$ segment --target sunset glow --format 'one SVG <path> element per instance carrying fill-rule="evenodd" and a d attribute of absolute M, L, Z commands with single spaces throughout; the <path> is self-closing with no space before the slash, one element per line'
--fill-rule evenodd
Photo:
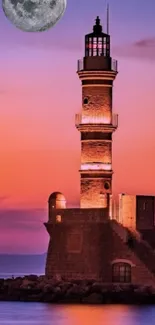
<path fill-rule="evenodd" d="M 80 135 L 75 126 L 75 114 L 80 111 L 82 98 L 81 93 L 81 82 L 76 74 L 78 58 L 84 56 L 84 34 L 91 32 L 95 17 L 98 13 L 103 12 L 103 1 L 99 1 L 98 10 L 95 2 L 91 0 L 80 1 L 68 0 L 68 7 L 64 16 L 58 25 L 48 32 L 40 34 L 30 34 L 21 32 L 12 26 L 6 19 L 1 10 L 0 15 L 0 31 L 1 41 L 0 64 L 1 69 L 0 86 L 0 96 L 1 116 L 0 137 L 1 141 L 0 152 L 0 248 L 1 252 L 44 252 L 47 248 L 48 236 L 42 223 L 47 220 L 47 203 L 50 193 L 54 191 L 61 191 L 66 198 L 68 207 L 79 207 L 80 185 L 79 177 L 80 161 Z M 150 194 L 155 195 L 155 126 L 155 99 L 154 92 L 155 66 L 154 15 L 155 3 L 151 0 L 151 6 L 139 0 L 126 3 L 120 1 L 110 0 L 111 22 L 110 32 L 112 36 L 112 56 L 118 60 L 119 66 L 119 74 L 114 82 L 113 101 L 113 113 L 119 113 L 119 128 L 113 136 L 113 192 L 114 196 L 119 193 L 140 194 Z M 100 123 L 110 123 L 102 117 Z M 152 40 L 151 46 L 147 43 L 148 39 Z M 118 121 L 115 116 L 113 123 Z M 88 122 L 87 117 L 82 123 Z M 95 123 L 95 119 L 89 123 Z M 86 168 L 86 164 L 80 167 Z"/>

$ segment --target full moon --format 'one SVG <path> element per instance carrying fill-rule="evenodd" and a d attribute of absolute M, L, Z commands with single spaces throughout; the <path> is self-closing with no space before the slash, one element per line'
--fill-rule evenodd
<path fill-rule="evenodd" d="M 39 32 L 47 30 L 54 26 L 63 15 L 65 11 L 67 3 L 67 0 L 2 0 L 2 6 L 6 17 L 18 28 L 24 31 L 29 32 Z"/>

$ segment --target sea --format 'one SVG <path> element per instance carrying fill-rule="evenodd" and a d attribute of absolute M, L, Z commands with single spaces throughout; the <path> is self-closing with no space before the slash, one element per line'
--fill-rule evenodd
<path fill-rule="evenodd" d="M 0 325 L 148 325 L 155 325 L 155 306 L 152 305 L 148 306 L 120 305 L 78 305 L 74 304 L 74 305 L 67 304 L 63 305 L 59 304 L 40 303 L 30 302 L 0 302 Z M 12 276 L 16 277 L 18 276 L 22 276 L 22 274 L 13 274 L 13 275 L 4 273 L 6 274 L 0 274 L 0 278 L 9 278 Z"/>
<path fill-rule="evenodd" d="M 155 307 L 153 306 L 142 307 L 122 305 L 96 305 L 98 306 L 90 305 L 56 305 L 40 303 L 10 302 L 0 302 L 0 325 L 148 325 L 155 325 Z"/>

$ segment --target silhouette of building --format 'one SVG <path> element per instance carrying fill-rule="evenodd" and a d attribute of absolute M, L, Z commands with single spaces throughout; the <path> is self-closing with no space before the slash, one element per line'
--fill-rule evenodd
<path fill-rule="evenodd" d="M 147 242 L 143 240 L 141 230 L 146 230 L 150 227 L 154 228 L 154 212 L 152 203 L 148 203 L 149 213 L 149 220 L 145 212 L 141 212 L 139 207 L 144 205 L 144 199 L 142 196 L 136 197 L 121 195 L 119 202 L 119 214 L 117 222 L 113 217 L 112 210 L 112 136 L 118 125 L 118 116 L 112 112 L 112 98 L 113 82 L 117 74 L 117 61 L 112 59 L 110 52 L 110 39 L 109 30 L 107 24 L 107 33 L 103 32 L 99 17 L 97 17 L 96 22 L 93 28 L 93 32 L 85 36 L 85 55 L 83 59 L 78 61 L 78 69 L 77 73 L 81 81 L 82 87 L 82 112 L 76 115 L 76 127 L 80 133 L 81 140 L 80 195 L 80 208 L 71 209 L 66 208 L 66 200 L 63 194 L 59 192 L 55 192 L 50 195 L 48 203 L 48 210 L 49 212 L 48 221 L 45 225 L 50 237 L 47 257 L 45 274 L 49 277 L 59 277 L 67 280 L 74 279 L 95 279 L 98 281 L 124 283 L 148 284 L 152 285 L 155 281 L 155 255 L 153 250 Z"/>

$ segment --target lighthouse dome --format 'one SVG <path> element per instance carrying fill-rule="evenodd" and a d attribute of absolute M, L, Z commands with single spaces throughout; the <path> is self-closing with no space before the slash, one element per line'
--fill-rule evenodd
<path fill-rule="evenodd" d="M 53 192 L 49 197 L 48 202 L 50 207 L 54 209 L 62 209 L 66 208 L 66 200 L 64 195 L 60 192 Z"/>

